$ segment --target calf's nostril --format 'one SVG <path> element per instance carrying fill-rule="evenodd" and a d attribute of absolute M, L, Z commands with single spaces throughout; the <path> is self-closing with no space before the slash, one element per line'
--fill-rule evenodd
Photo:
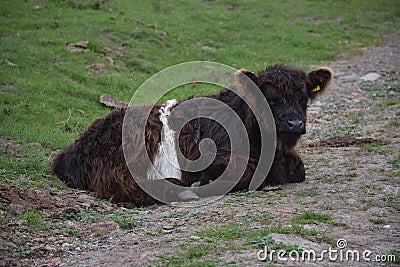
<path fill-rule="evenodd" d="M 289 130 L 294 131 L 300 131 L 304 128 L 303 123 L 303 121 L 301 120 L 288 120 L 287 122 Z"/>

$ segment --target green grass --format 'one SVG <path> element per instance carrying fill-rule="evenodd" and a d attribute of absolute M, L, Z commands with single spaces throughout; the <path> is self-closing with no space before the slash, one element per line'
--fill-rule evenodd
<path fill-rule="evenodd" d="M 37 143 L 32 143 L 14 142 L 4 147 L 0 147 L 0 165 L 1 181 L 10 185 L 14 185 L 37 189 L 38 188 L 42 188 L 50 186 L 59 189 L 64 189 L 66 186 L 57 179 L 49 175 L 49 171 L 54 153 L 50 153 L 48 149 L 45 149 Z"/>
<path fill-rule="evenodd" d="M 359 176 L 358 173 L 354 172 L 349 172 L 351 173 L 346 173 L 345 175 L 348 179 L 352 179 Z"/>
<path fill-rule="evenodd" d="M 138 209 L 121 210 L 117 210 L 110 213 L 102 211 L 98 211 L 95 207 L 92 206 L 88 209 L 77 213 L 71 212 L 65 212 L 60 214 L 59 217 L 63 219 L 75 221 L 82 221 L 90 223 L 94 223 L 112 221 L 118 223 L 120 228 L 125 229 L 130 229 L 134 228 L 138 226 L 143 222 L 144 218 L 138 218 L 137 213 Z"/>
<path fill-rule="evenodd" d="M 214 253 L 218 250 L 217 246 L 215 244 L 203 243 L 199 243 L 197 244 L 185 244 L 181 245 L 181 249 L 185 251 L 184 252 L 172 255 L 166 256 L 161 256 L 155 261 L 156 265 L 169 266 L 215 266 L 219 263 L 224 262 L 220 259 L 208 259 L 207 255 Z"/>
<path fill-rule="evenodd" d="M 386 254 L 389 255 L 393 255 L 394 257 L 395 258 L 393 262 L 396 264 L 400 264 L 400 251 L 398 250 L 393 250 L 388 253 Z"/>
<path fill-rule="evenodd" d="M 361 146 L 368 152 L 372 152 L 376 154 L 384 155 L 393 154 L 393 150 L 391 148 L 383 147 L 382 144 L 376 143 L 366 143 Z"/>
<path fill-rule="evenodd" d="M 248 230 L 247 227 L 245 227 L 237 225 L 228 225 L 224 227 L 221 227 L 213 226 L 206 228 L 205 228 L 195 234 L 207 241 L 211 242 L 218 241 L 228 241 L 235 240 L 244 236 Z"/>
<path fill-rule="evenodd" d="M 297 192 L 296 195 L 300 197 L 306 197 L 311 196 L 309 197 L 315 196 L 319 194 L 316 189 L 317 188 L 308 188 L 310 189 L 305 189 Z"/>
<path fill-rule="evenodd" d="M 186 249 L 185 256 L 187 258 L 191 259 L 200 257 L 208 254 L 213 252 L 218 248 L 213 244 L 205 244 L 201 243 L 199 244 L 191 245 L 187 247 L 184 246 L 181 248 Z"/>
<path fill-rule="evenodd" d="M 123 211 L 117 211 L 112 214 L 105 216 L 104 220 L 107 221 L 114 221 L 118 223 L 120 228 L 127 229 L 131 229 L 136 227 L 141 224 L 141 220 L 135 218 L 132 213 Z"/>
<path fill-rule="evenodd" d="M 280 251 L 283 253 L 280 255 L 287 258 L 289 253 L 297 252 L 300 256 L 303 251 L 303 249 L 297 244 L 286 244 L 282 242 L 277 242 L 269 235 L 265 236 L 262 236 L 258 238 L 250 240 L 248 244 L 252 247 L 260 249 L 268 249 L 268 251 Z M 267 257 L 266 260 L 267 261 L 275 260 L 273 256 L 273 258 Z"/>
<path fill-rule="evenodd" d="M 23 225 L 28 227 L 34 231 L 39 231 L 50 232 L 57 235 L 61 235 L 75 237 L 80 235 L 82 232 L 64 221 L 77 221 L 90 224 L 94 223 L 107 222 L 112 221 L 117 223 L 122 230 L 129 230 L 138 226 L 143 222 L 144 218 L 138 218 L 137 213 L 138 209 L 124 210 L 118 210 L 111 212 L 98 211 L 92 204 L 88 209 L 78 212 L 65 212 L 58 214 L 58 221 L 51 220 L 51 218 L 43 212 L 37 211 L 29 211 L 24 213 L 19 216 L 19 219 L 23 221 Z M 0 217 L 0 226 L 6 222 L 6 218 Z M 2 230 L 0 227 L 0 234 Z"/>
<path fill-rule="evenodd" d="M 271 64 L 283 63 L 303 68 L 307 70 L 335 58 L 342 53 L 359 53 L 359 48 L 382 44 L 381 36 L 396 32 L 400 21 L 399 2 L 394 0 L 372 1 L 267 1 L 257 0 L 249 2 L 239 0 L 231 1 L 128 1 L 56 0 L 2 1 L 0 23 L 1 50 L 0 65 L 0 137 L 13 137 L 17 144 L 21 144 L 19 157 L 2 152 L 0 158 L 1 183 L 10 183 L 25 187 L 42 188 L 48 186 L 63 189 L 47 176 L 54 153 L 48 152 L 64 148 L 80 135 L 95 120 L 111 111 L 99 103 L 99 95 L 109 92 L 119 100 L 129 101 L 136 89 L 153 74 L 171 65 L 194 60 L 207 60 L 220 62 L 237 68 L 244 67 L 255 71 L 260 70 Z M 184 98 L 192 94 L 201 95 L 210 92 L 216 88 L 199 86 L 195 88 L 187 86 L 176 90 L 171 96 Z M 66 45 L 81 41 L 89 41 L 86 53 L 72 53 Z M 102 64 L 102 70 L 97 72 L 90 69 L 93 64 Z M 40 145 L 31 148 L 32 143 Z"/>
<path fill-rule="evenodd" d="M 273 233 L 280 234 L 292 235 L 296 235 L 304 237 L 308 236 L 312 236 L 316 238 L 329 244 L 334 244 L 334 240 L 330 237 L 323 233 L 311 229 L 307 229 L 300 225 L 282 226 L 284 225 L 272 225 L 264 229 L 259 230 L 249 231 L 247 239 L 247 243 L 253 243 L 257 240 L 262 239 L 269 235 Z"/>
<path fill-rule="evenodd" d="M 398 156 L 392 160 L 389 161 L 389 162 L 392 166 L 393 169 L 400 169 L 400 155 Z"/>
<path fill-rule="evenodd" d="M 210 267 L 217 266 L 218 263 L 222 262 L 221 260 L 209 259 L 192 259 L 188 258 L 184 255 L 173 255 L 171 256 L 159 256 L 159 259 L 154 262 L 158 265 L 165 266 L 178 266 L 187 267 L 191 266 L 202 267 Z"/>
<path fill-rule="evenodd" d="M 20 215 L 20 219 L 22 220 L 24 225 L 35 231 L 49 231 L 47 224 L 43 218 L 43 214 L 37 211 L 29 211 Z"/>
<path fill-rule="evenodd" d="M 236 192 L 232 194 L 233 197 L 225 200 L 225 203 L 236 203 L 237 205 L 246 206 L 248 202 L 253 202 L 262 203 L 262 205 L 273 205 L 282 197 L 274 192 L 273 192 L 266 194 L 262 191 L 249 191 L 247 192 Z"/>
<path fill-rule="evenodd" d="M 349 124 L 345 125 L 340 125 L 330 134 L 330 138 L 335 138 L 347 136 L 349 135 L 360 136 L 360 125 L 358 124 Z"/>
<path fill-rule="evenodd" d="M 272 220 L 273 216 L 267 213 L 258 213 L 256 214 L 248 214 L 241 219 L 242 221 L 247 223 L 252 222 L 266 223 Z"/>
<path fill-rule="evenodd" d="M 261 236 L 263 235 L 257 235 L 248 239 L 248 243 L 251 247 L 263 249 L 263 248 L 268 247 L 269 250 L 277 250 L 275 251 L 282 250 L 287 251 L 294 250 L 301 251 L 301 250 L 297 244 L 285 244 L 281 242 L 277 243 L 271 236 L 272 235 Z"/>
<path fill-rule="evenodd" d="M 3 215 L 0 214 L 0 225 L 1 225 L 7 222 L 7 220 L 4 216 L 3 218 Z"/>
<path fill-rule="evenodd" d="M 265 198 L 265 193 L 261 191 L 249 191 L 245 192 L 236 192 L 232 195 L 237 196 L 242 196 L 254 198 L 259 197 Z"/>
<path fill-rule="evenodd" d="M 369 218 L 371 219 L 367 219 L 372 223 L 377 225 L 381 224 L 384 224 L 385 222 L 386 221 L 380 218 Z"/>
<path fill-rule="evenodd" d="M 395 118 L 391 118 L 390 122 L 387 124 L 390 126 L 396 127 L 400 126 L 400 122 L 398 118 L 397 117 Z M 400 104 L 400 101 L 398 101 L 399 102 Z"/>
<path fill-rule="evenodd" d="M 8 220 L 4 217 L 2 216 L 4 215 L 0 214 L 0 236 L 4 231 L 3 227 L 4 227 Z"/>
<path fill-rule="evenodd" d="M 400 211 L 400 202 L 397 196 L 391 195 L 389 196 L 387 196 L 383 198 L 384 202 L 390 207 L 398 211 Z"/>
<path fill-rule="evenodd" d="M 163 218 L 182 218 L 188 215 L 189 213 L 188 211 L 182 210 L 184 211 L 179 211 L 173 212 L 167 215 L 163 216 Z"/>
<path fill-rule="evenodd" d="M 382 189 L 375 184 L 371 183 L 367 184 L 369 183 L 362 183 L 360 187 L 360 189 L 364 191 L 366 194 L 371 195 L 375 195 L 377 190 L 378 191 Z"/>
<path fill-rule="evenodd" d="M 22 245 L 24 246 L 17 246 L 19 247 L 11 246 L 10 245 L 9 249 L 11 252 L 13 254 L 20 257 L 25 257 L 30 254 L 31 248 L 31 247 L 27 245 Z"/>
<path fill-rule="evenodd" d="M 360 88 L 367 91 L 370 91 L 372 97 L 383 101 L 377 104 L 378 107 L 383 107 L 383 108 L 399 104 L 400 100 L 392 97 L 392 93 L 400 91 L 400 85 L 398 77 L 398 74 L 391 72 L 393 73 L 388 73 L 386 77 L 382 80 L 378 80 L 377 82 L 364 82 L 360 84 Z"/>
<path fill-rule="evenodd" d="M 263 229 L 253 229 L 239 225 L 229 225 L 206 227 L 196 232 L 197 236 L 202 238 L 194 244 L 188 243 L 182 244 L 177 252 L 172 254 L 158 256 L 158 258 L 155 262 L 156 265 L 167 266 L 215 266 L 236 264 L 233 262 L 228 262 L 220 256 L 226 251 L 243 251 L 247 250 L 252 251 L 256 249 L 263 249 L 266 245 L 269 249 L 289 251 L 298 251 L 299 253 L 303 250 L 296 244 L 287 244 L 280 242 L 276 242 L 271 236 L 272 233 L 301 236 L 306 238 L 311 237 L 315 238 L 333 245 L 335 244 L 335 240 L 325 234 L 311 229 L 307 229 L 300 225 L 284 226 L 278 224 L 276 225 L 271 225 Z"/>
<path fill-rule="evenodd" d="M 331 216 L 327 214 L 317 213 L 307 210 L 305 210 L 299 215 L 292 219 L 292 222 L 296 224 L 317 224 L 320 222 L 337 226 L 345 226 L 345 224 L 340 222 L 334 221 L 332 217 Z"/>
<path fill-rule="evenodd" d="M 261 239 L 273 233 L 282 234 L 290 234 L 302 236 L 313 236 L 318 238 L 323 241 L 330 243 L 334 240 L 324 234 L 314 230 L 307 229 L 300 225 L 295 225 L 285 226 L 278 224 L 274 224 L 262 229 L 258 229 L 254 230 L 247 227 L 235 225 L 227 225 L 220 227 L 210 227 L 204 228 L 195 234 L 200 237 L 205 241 L 212 243 L 217 242 L 221 242 L 235 241 L 245 239 L 247 244 L 252 244 L 254 240 Z M 324 218 L 325 222 L 333 223 L 332 218 L 328 219 Z"/>
<path fill-rule="evenodd" d="M 69 236 L 73 236 L 74 237 L 79 235 L 80 233 L 80 231 L 79 230 L 74 228 L 67 224 L 62 224 L 60 225 L 53 225 L 51 230 L 50 230 L 52 233 L 65 235 Z"/>

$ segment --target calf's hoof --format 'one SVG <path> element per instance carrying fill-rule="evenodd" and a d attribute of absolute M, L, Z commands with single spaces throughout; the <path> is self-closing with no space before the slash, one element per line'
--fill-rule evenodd
<path fill-rule="evenodd" d="M 305 179 L 305 170 L 303 162 L 302 162 L 300 158 L 295 165 L 292 172 L 291 173 L 290 178 L 290 182 L 293 183 L 303 182 Z"/>
<path fill-rule="evenodd" d="M 187 190 L 180 192 L 178 195 L 179 200 L 182 201 L 192 201 L 201 199 L 198 197 L 200 196 L 198 196 L 191 190 Z"/>

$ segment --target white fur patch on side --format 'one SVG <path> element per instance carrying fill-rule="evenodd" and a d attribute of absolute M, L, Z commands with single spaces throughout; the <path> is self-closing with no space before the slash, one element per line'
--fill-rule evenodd
<path fill-rule="evenodd" d="M 181 179 L 181 172 L 179 163 L 177 159 L 175 140 L 175 133 L 169 126 L 168 121 L 168 117 L 170 114 L 170 108 L 174 107 L 178 103 L 176 99 L 166 101 L 166 103 L 162 105 L 159 111 L 160 115 L 159 119 L 163 123 L 162 132 L 162 139 L 158 146 L 158 152 L 154 159 L 153 165 L 147 172 L 147 180 L 157 180 L 167 178 L 174 178 Z"/>

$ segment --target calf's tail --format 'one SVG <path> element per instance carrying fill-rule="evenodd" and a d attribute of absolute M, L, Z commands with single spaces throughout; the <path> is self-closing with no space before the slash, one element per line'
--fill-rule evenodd
<path fill-rule="evenodd" d="M 56 156 L 55 160 L 53 161 L 52 168 L 52 173 L 56 175 L 59 179 L 69 186 L 69 187 L 81 189 L 88 189 L 87 175 L 87 171 L 84 170 L 85 166 L 85 156 L 82 154 L 72 153 L 75 151 L 70 147 L 65 150 Z"/>

